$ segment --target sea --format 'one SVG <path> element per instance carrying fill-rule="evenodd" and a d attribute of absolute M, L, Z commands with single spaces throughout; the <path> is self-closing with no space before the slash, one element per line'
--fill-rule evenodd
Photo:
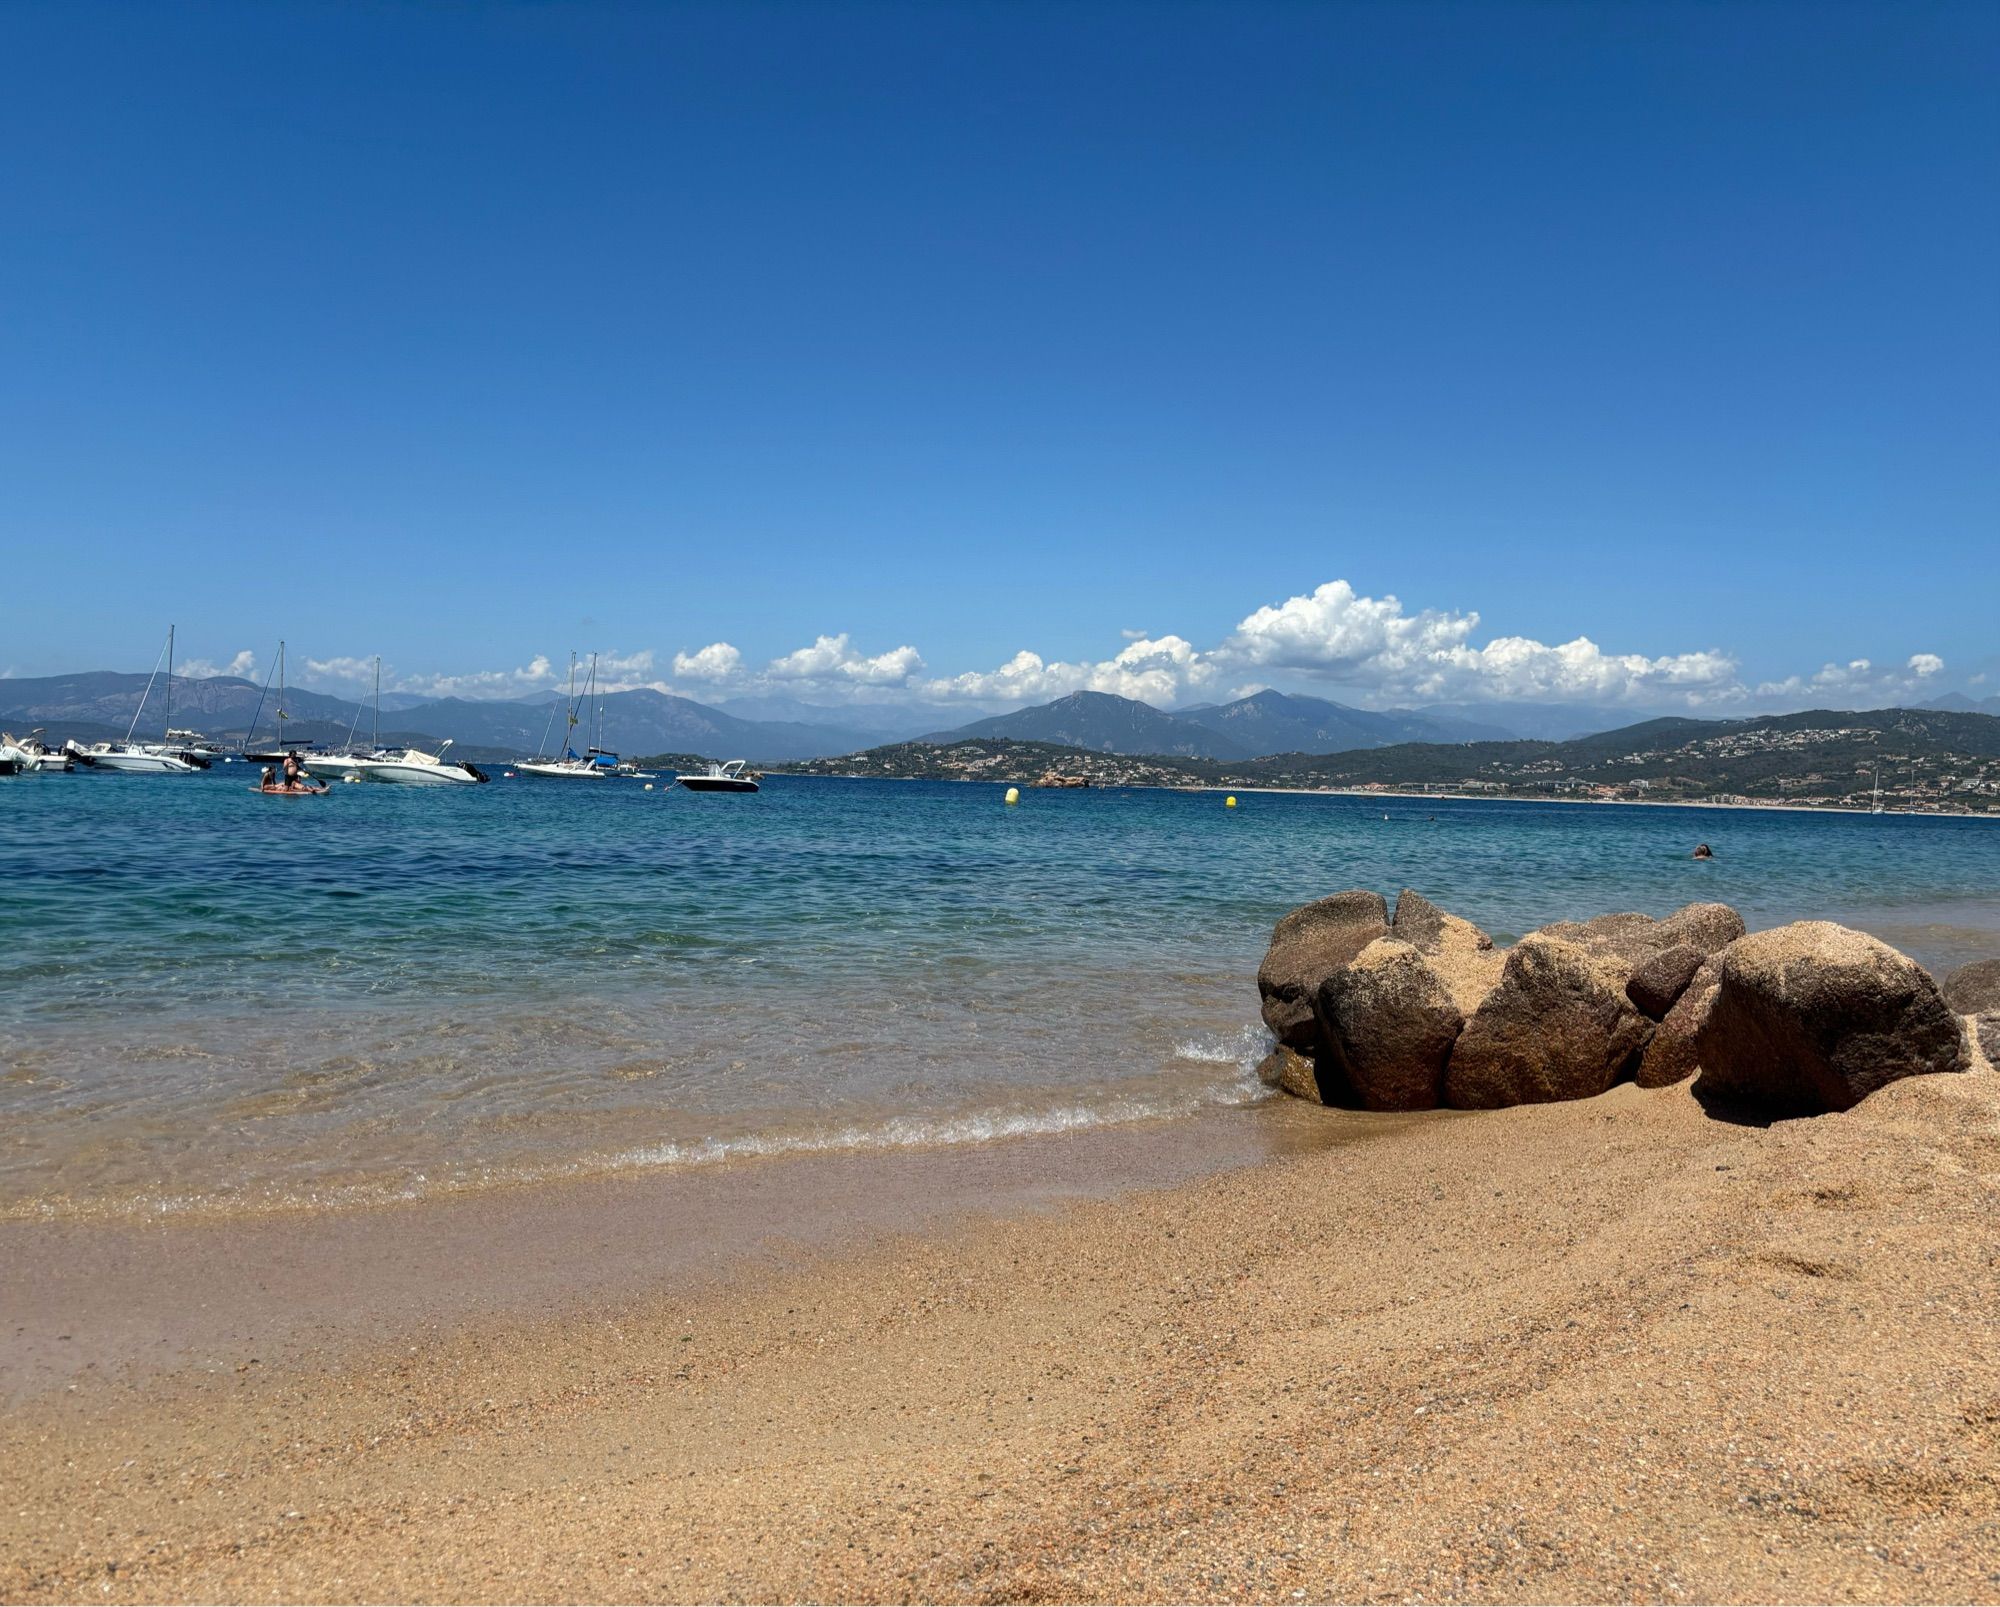
<path fill-rule="evenodd" d="M 1267 1047 L 1253 977 L 1274 919 L 1301 902 L 1344 888 L 1415 889 L 1506 941 L 1550 920 L 1720 898 L 1758 926 L 1823 916 L 1874 932 L 1937 969 L 2000 952 L 2000 819 L 1260 793 L 1025 789 L 1014 807 L 993 784 L 771 777 L 757 796 L 703 795 L 630 781 L 500 779 L 481 787 L 336 786 L 322 799 L 260 796 L 245 765 L 190 776 L 52 775 L 0 779 L 0 1218 L 126 1218 L 340 1209 L 566 1179 L 806 1154 L 952 1147 L 1255 1108 L 1269 1097 L 1253 1074 Z"/>

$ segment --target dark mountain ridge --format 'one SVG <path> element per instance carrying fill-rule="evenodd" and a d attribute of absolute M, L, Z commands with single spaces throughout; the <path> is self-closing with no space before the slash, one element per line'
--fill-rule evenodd
<path fill-rule="evenodd" d="M 1413 741 L 1460 741 L 1509 738 L 1512 733 L 1498 726 L 1404 710 L 1376 711 L 1353 708 L 1325 699 L 1267 690 L 1230 702 L 1168 713 L 1142 701 L 1086 690 L 1043 704 L 984 719 L 918 739 L 936 742 L 992 737 L 1046 742 L 1126 755 L 1170 755 L 1227 760 L 1296 751 L 1324 753 Z"/>
<path fill-rule="evenodd" d="M 995 716 L 916 740 L 939 743 L 982 737 L 1011 738 L 1128 755 L 1150 754 L 1219 759 L 1249 758 L 1258 750 L 1218 730 L 1167 714 L 1141 701 L 1093 691 L 1079 691 L 1045 704 Z"/>
<path fill-rule="evenodd" d="M 869 740 L 859 730 L 782 721 L 748 721 L 681 697 L 644 688 L 606 694 L 601 698 L 604 745 L 623 752 L 697 752 L 767 763 L 853 750 Z M 381 729 L 386 743 L 392 726 L 403 741 L 434 744 L 449 737 L 463 750 L 492 758 L 538 753 L 544 740 L 558 751 L 565 739 L 560 694 L 529 700 L 428 699 L 392 709 L 385 697 Z M 54 743 L 71 736 L 84 742 L 124 736 L 148 684 L 148 675 L 100 671 L 61 676 L 0 680 L 0 722 L 12 728 L 44 727 Z M 239 677 L 173 677 L 171 722 L 225 743 L 277 740 L 277 690 Z M 344 744 L 352 727 L 365 739 L 374 716 L 365 702 L 289 687 L 284 696 L 287 738 Z M 164 676 L 156 681 L 137 735 L 156 738 L 164 729 L 169 708 Z M 587 741 L 593 715 L 584 708 L 574 741 L 579 748 Z"/>

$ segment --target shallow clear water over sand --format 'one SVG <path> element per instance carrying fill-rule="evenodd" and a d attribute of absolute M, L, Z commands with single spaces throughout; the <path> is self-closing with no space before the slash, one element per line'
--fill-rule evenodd
<path fill-rule="evenodd" d="M 692 1167 L 741 1156 L 944 1146 L 999 1135 L 1080 1130 L 1239 1105 L 1261 1097 L 1249 1072 L 1264 1048 L 1251 979 L 1271 921 L 1296 902 L 1347 886 L 1415 887 L 1505 939 L 1549 919 L 1721 897 L 1759 924 L 1822 914 L 1867 927 L 1936 966 L 2000 950 L 2000 826 L 1991 821 L 1253 795 L 1226 813 L 1218 795 L 1142 791 L 1034 793 L 1007 810 L 999 786 L 775 779 L 754 799 L 518 780 L 460 792 L 347 786 L 315 802 L 260 799 L 229 765 L 197 778 L 37 777 L 6 784 L 0 806 L 0 1215 L 58 1217 L 281 1209 L 450 1194 L 510 1181 Z M 1707 865 L 1686 858 L 1698 839 L 1718 850 Z"/>

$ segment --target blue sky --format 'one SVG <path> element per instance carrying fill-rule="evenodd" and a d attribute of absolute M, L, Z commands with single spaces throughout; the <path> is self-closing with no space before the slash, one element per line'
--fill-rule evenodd
<path fill-rule="evenodd" d="M 1184 701 L 1270 683 L 1365 703 L 1517 697 L 1752 707 L 2000 690 L 1993 602 L 2000 575 L 2000 6 L 1984 5 L 767 5 L 15 4 L 0 9 L 0 534 L 11 605 L 0 618 L 0 672 L 147 666 L 170 618 L 187 653 L 219 666 L 286 636 L 324 682 L 378 651 L 407 687 L 515 691 L 576 648 L 616 655 L 615 677 L 708 697 L 775 691 L 812 700 L 1026 701 L 1085 684 Z"/>

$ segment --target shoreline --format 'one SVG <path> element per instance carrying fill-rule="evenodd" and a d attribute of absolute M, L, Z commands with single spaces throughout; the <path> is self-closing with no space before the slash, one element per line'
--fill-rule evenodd
<path fill-rule="evenodd" d="M 344 1330 L 245 1355 L 223 1348 L 176 1365 L 49 1389 L 0 1412 L 11 1499 L 0 1513 L 0 1599 L 384 1599 L 1427 1599 L 2000 1600 L 1990 1534 L 2000 1515 L 2000 1295 L 1991 1276 L 1993 1210 L 2000 1195 L 2000 1079 L 1987 1070 L 1898 1082 L 1844 1114 L 1755 1128 L 1713 1120 L 1682 1087 L 1388 1124 L 1302 1107 L 1292 1138 L 1217 1170 L 1169 1136 L 1156 1178 L 1107 1188 L 1097 1154 L 1022 1185 L 1022 1148 L 984 1151 L 999 1210 L 964 1212 L 963 1154 L 916 1180 L 931 1209 L 855 1235 L 761 1248 L 725 1279 L 665 1276 L 644 1246 L 706 1231 L 688 1207 L 608 1185 L 540 1248 L 548 1286 L 511 1284 L 513 1303 L 454 1302 L 439 1266 L 499 1278 L 519 1223 L 490 1213 L 459 1236 L 421 1229 L 434 1206 L 395 1215 L 409 1309 L 385 1325 L 351 1297 Z M 236 1254 L 187 1302 L 285 1300 L 270 1260 Z M 337 1295 L 359 1267 L 308 1261 L 291 1269 Z M 875 1166 L 847 1161 L 856 1200 L 885 1193 Z M 63 1287 L 87 1293 L 98 1270 L 77 1265 Z"/>
<path fill-rule="evenodd" d="M 1413 1119 L 1363 1114 L 1333 1130 L 1292 1101 L 1271 1097 L 1251 1105 L 966 1144 L 743 1157 L 701 1168 L 587 1174 L 443 1194 L 278 1211 L 18 1217 L 0 1221 L 0 1306 L 16 1319 L 0 1331 L 0 1411 L 95 1376 L 142 1378 L 195 1363 L 231 1366 L 299 1347 L 330 1355 L 359 1340 L 468 1318 L 539 1313 L 728 1283 L 804 1260 L 851 1253 L 899 1235 L 948 1232 L 957 1221 L 1028 1214 L 1245 1167 L 1297 1149 L 1336 1145 Z M 241 1285 L 225 1304 L 208 1297 L 223 1270 Z"/>
<path fill-rule="evenodd" d="M 1170 786 L 1139 782 L 1120 782 L 1086 788 L 1057 788 L 1040 790 L 1105 792 L 1136 790 L 1199 793 L 1320 797 L 1490 804 L 1544 804 L 1585 807 L 1616 807 L 1795 813 L 1810 815 L 1842 814 L 1872 817 L 1876 811 L 1844 805 L 1809 805 L 1775 802 L 1724 803 L 1705 800 L 1663 800 L 1568 798 L 1462 793 L 1429 793 L 1351 788 L 1299 788 L 1202 782 Z M 1023 784 L 1022 778 L 881 776 L 846 773 L 830 774 L 777 770 L 766 773 L 792 780 L 925 782 L 1000 787 Z M 1986 820 L 2000 822 L 2000 811 L 1884 809 L 1883 817 Z"/>

